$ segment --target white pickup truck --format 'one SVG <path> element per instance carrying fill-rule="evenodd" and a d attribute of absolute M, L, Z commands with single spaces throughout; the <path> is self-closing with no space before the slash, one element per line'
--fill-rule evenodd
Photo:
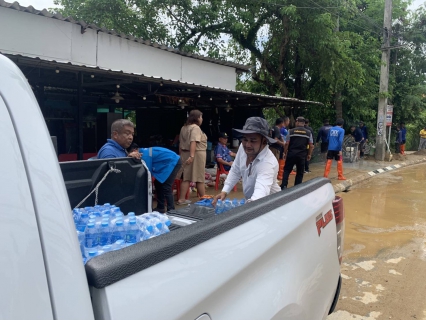
<path fill-rule="evenodd" d="M 95 257 L 83 266 L 71 209 L 88 194 L 111 166 L 119 167 L 122 173 L 109 175 L 99 190 L 99 201 L 115 203 L 138 214 L 151 210 L 151 177 L 145 166 L 130 159 L 118 159 L 72 162 L 59 164 L 44 119 L 28 82 L 17 66 L 0 54 L 0 144 L 2 152 L 0 159 L 0 320 L 7 320 L 85 320 L 188 319 L 197 320 L 281 319 L 304 320 L 325 319 L 333 310 L 339 296 L 340 284 L 340 265 L 343 245 L 344 219 L 342 200 L 335 195 L 329 180 L 319 178 L 231 210 L 221 215 L 207 214 L 186 215 L 185 210 L 176 213 L 177 220 L 195 222 L 191 224 L 172 225 L 171 232 L 130 246 Z M 91 197 L 86 202 L 93 204 L 95 198 Z"/>

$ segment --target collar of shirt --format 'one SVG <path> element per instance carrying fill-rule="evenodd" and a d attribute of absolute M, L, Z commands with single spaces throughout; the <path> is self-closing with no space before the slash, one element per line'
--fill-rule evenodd
<path fill-rule="evenodd" d="M 111 139 L 107 139 L 108 143 L 112 144 L 113 146 L 121 151 L 126 153 L 127 155 L 127 151 L 120 145 L 115 141 Z"/>

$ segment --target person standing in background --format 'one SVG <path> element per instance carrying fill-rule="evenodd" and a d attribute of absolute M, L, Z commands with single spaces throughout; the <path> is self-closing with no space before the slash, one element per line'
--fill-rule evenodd
<path fill-rule="evenodd" d="M 319 130 L 316 141 L 317 144 L 321 141 L 320 147 L 321 157 L 324 163 L 326 162 L 326 157 L 328 150 L 328 134 L 331 127 L 329 123 L 329 119 L 325 119 L 324 118 L 323 125 Z"/>
<path fill-rule="evenodd" d="M 402 133 L 401 129 L 399 125 L 397 125 L 396 130 L 395 148 L 395 153 L 396 155 L 400 154 L 400 147 L 402 143 Z"/>
<path fill-rule="evenodd" d="M 202 114 L 199 110 L 192 110 L 189 115 L 185 124 L 181 129 L 179 139 L 180 142 L 179 147 L 181 159 L 183 166 L 183 180 L 181 184 L 181 189 L 180 198 L 178 201 L 178 205 L 191 203 L 190 199 L 185 201 L 185 197 L 189 188 L 190 182 L 195 182 L 199 196 L 202 197 L 205 195 L 205 169 L 206 161 L 207 137 L 202 131 L 200 127 L 203 121 Z"/>
<path fill-rule="evenodd" d="M 405 122 L 401 122 L 400 126 L 402 135 L 402 142 L 400 146 L 400 150 L 402 155 L 406 155 L 405 151 L 406 137 L 406 133 L 407 131 L 405 126 Z"/>
<path fill-rule="evenodd" d="M 360 121 L 359 126 L 360 129 L 362 133 L 363 139 L 363 140 L 360 144 L 360 158 L 363 158 L 364 156 L 365 145 L 368 141 L 368 132 L 367 128 L 364 123 L 365 122 Z"/>
<path fill-rule="evenodd" d="M 426 126 L 420 131 L 419 135 L 420 133 L 420 141 L 418 151 L 422 150 L 426 148 Z"/>
<path fill-rule="evenodd" d="M 314 137 L 314 133 L 313 129 L 309 126 L 309 119 L 305 119 L 305 123 L 304 127 L 309 130 L 312 136 L 313 137 Z M 309 168 L 310 160 L 306 159 L 305 162 L 304 174 L 305 173 L 309 173 L 311 172 Z M 312 145 L 308 145 L 308 149 L 311 148 L 313 149 L 314 147 L 313 143 Z M 313 151 L 312 149 L 310 152 L 307 152 L 312 155 Z"/>
<path fill-rule="evenodd" d="M 284 120 L 281 118 L 276 119 L 276 120 L 274 128 L 273 128 L 271 136 L 276 142 L 270 145 L 270 147 L 269 147 L 271 151 L 274 155 L 276 158 L 278 162 L 280 158 L 281 158 L 284 146 L 284 141 L 281 135 L 280 129 L 284 126 Z"/>
<path fill-rule="evenodd" d="M 294 165 L 296 165 L 297 171 L 295 179 L 295 185 L 302 183 L 304 174 L 305 160 L 310 160 L 313 149 L 313 140 L 311 132 L 304 127 L 305 119 L 299 116 L 296 120 L 296 127 L 290 130 L 288 136 L 287 134 L 286 143 L 284 149 L 283 159 L 285 160 L 284 173 L 281 186 L 281 190 L 287 189 L 288 179 Z"/>
<path fill-rule="evenodd" d="M 344 120 L 340 118 L 336 120 L 336 125 L 329 130 L 328 139 L 329 144 L 328 148 L 327 157 L 327 162 L 325 167 L 324 176 L 327 179 L 331 169 L 333 159 L 335 159 L 337 162 L 338 180 L 347 180 L 343 175 L 342 147 L 345 131 L 342 127 L 344 123 Z"/>
<path fill-rule="evenodd" d="M 286 138 L 286 137 L 288 134 L 289 127 L 290 121 L 289 117 L 285 116 L 284 118 L 283 116 L 283 125 L 280 130 L 281 136 L 283 140 L 282 140 L 285 144 Z M 280 155 L 280 159 L 282 159 L 283 156 L 284 146 Z"/>

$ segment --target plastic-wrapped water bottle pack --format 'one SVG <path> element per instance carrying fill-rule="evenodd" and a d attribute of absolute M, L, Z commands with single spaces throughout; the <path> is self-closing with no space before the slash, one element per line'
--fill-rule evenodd
<path fill-rule="evenodd" d="M 75 209 L 73 209 L 73 217 L 76 228 L 82 254 L 83 263 L 85 263 L 95 256 L 111 251 L 115 251 L 128 246 L 157 236 L 169 232 L 169 227 L 171 223 L 167 215 L 158 212 L 146 213 L 140 216 L 135 216 L 135 212 L 130 212 L 125 216 L 118 206 L 107 204 Z"/>
<path fill-rule="evenodd" d="M 241 200 L 235 198 L 231 201 L 230 199 L 225 199 L 224 201 L 220 200 L 217 201 L 215 209 L 215 213 L 217 214 L 221 214 L 234 208 L 237 207 L 241 206 L 245 204 L 245 199 L 241 199 Z"/>

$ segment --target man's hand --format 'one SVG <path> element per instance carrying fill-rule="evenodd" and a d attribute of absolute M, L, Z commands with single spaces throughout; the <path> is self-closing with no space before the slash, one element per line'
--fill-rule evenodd
<path fill-rule="evenodd" d="M 284 161 L 286 158 L 286 154 L 284 152 L 282 158 Z"/>
<path fill-rule="evenodd" d="M 219 199 L 223 201 L 226 198 L 227 194 L 226 192 L 221 192 L 221 193 L 215 196 L 213 200 L 212 204 L 215 208 L 217 202 Z"/>
<path fill-rule="evenodd" d="M 229 163 L 228 161 L 228 165 L 231 166 L 232 166 L 232 165 L 234 161 L 230 161 Z"/>
<path fill-rule="evenodd" d="M 309 153 L 307 156 L 307 160 L 310 161 L 311 159 L 311 155 Z"/>
<path fill-rule="evenodd" d="M 141 159 L 142 154 L 137 151 L 134 151 L 130 153 L 129 152 L 128 156 L 139 160 Z"/>

